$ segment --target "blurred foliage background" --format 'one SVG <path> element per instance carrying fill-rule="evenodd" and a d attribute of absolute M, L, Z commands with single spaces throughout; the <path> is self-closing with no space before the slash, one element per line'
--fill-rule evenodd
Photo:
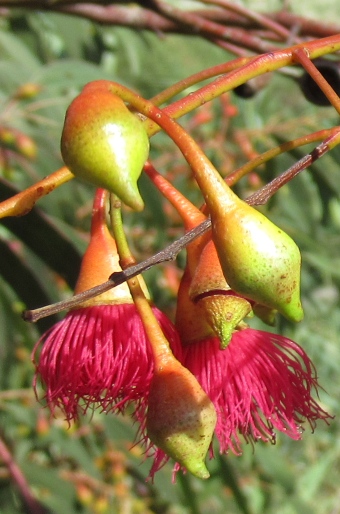
<path fill-rule="evenodd" d="M 36 401 L 31 387 L 33 374 L 30 353 L 40 334 L 57 320 L 51 317 L 32 326 L 21 319 L 22 309 L 40 306 L 70 296 L 77 276 L 80 260 L 88 239 L 93 188 L 75 181 L 66 184 L 44 199 L 26 217 L 2 219 L 0 226 L 0 435 L 26 479 L 34 495 L 49 512 L 64 514 L 118 513 L 201 514 L 209 513 L 252 514 L 340 514 L 340 430 L 339 419 L 340 351 L 339 339 L 340 323 L 340 210 L 339 149 L 335 149 L 310 167 L 275 196 L 263 210 L 296 240 L 302 252 L 304 321 L 295 326 L 281 319 L 275 329 L 301 344 L 315 363 L 323 390 L 320 394 L 320 402 L 335 418 L 330 425 L 320 424 L 313 435 L 307 427 L 302 441 L 294 442 L 280 434 L 276 446 L 258 444 L 255 449 L 246 446 L 243 456 L 219 456 L 208 464 L 212 478 L 203 482 L 188 476 L 178 475 L 176 484 L 172 484 L 170 463 L 158 473 L 154 484 L 145 481 L 151 464 L 143 461 L 142 449 L 132 445 L 136 430 L 129 418 L 95 413 L 69 429 L 62 418 L 51 419 L 47 410 Z M 107 26 L 65 14 L 17 9 L 0 11 L 0 129 L 6 128 L 16 134 L 16 143 L 7 140 L 3 133 L 0 138 L 0 200 L 5 199 L 62 166 L 59 144 L 64 114 L 68 104 L 86 82 L 101 78 L 118 81 L 149 97 L 187 75 L 233 58 L 232 54 L 197 36 L 155 33 L 116 26 Z M 252 99 L 243 99 L 232 93 L 212 102 L 184 119 L 183 124 L 201 144 L 207 154 L 224 174 L 246 162 L 253 152 L 262 152 L 282 142 L 338 123 L 338 116 L 332 108 L 314 106 L 304 98 L 296 81 L 278 73 Z M 124 213 L 127 233 L 137 260 L 145 258 L 182 234 L 182 224 L 167 203 L 160 198 L 146 178 L 141 178 L 141 190 L 147 206 L 143 214 Z M 164 135 L 160 134 L 153 139 L 152 158 L 156 166 L 168 175 L 176 186 L 199 205 L 201 198 L 188 169 L 179 153 Z M 173 316 L 176 290 L 185 255 L 180 254 L 176 263 L 150 270 L 145 276 L 156 304 Z M 287 168 L 311 149 L 307 147 L 279 157 L 239 184 L 238 193 L 245 196 Z M 27 512 L 5 462 L 0 460 L 0 514 Z M 336 0 L 330 0 L 327 12 L 339 17 Z M 30 95 L 24 88 L 26 83 L 34 85 Z"/>

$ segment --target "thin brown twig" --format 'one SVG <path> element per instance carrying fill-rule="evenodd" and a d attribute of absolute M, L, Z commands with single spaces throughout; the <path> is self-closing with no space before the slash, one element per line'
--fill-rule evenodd
<path fill-rule="evenodd" d="M 162 0 L 152 0 L 159 12 L 170 19 L 175 20 L 181 25 L 190 26 L 194 33 L 232 42 L 234 44 L 238 44 L 244 47 L 260 53 L 272 52 L 276 47 L 267 43 L 267 42 L 262 39 L 252 35 L 250 31 L 238 28 L 228 27 L 207 19 L 195 13 L 178 9 Z"/>
<path fill-rule="evenodd" d="M 266 14 L 268 16 L 291 30 L 296 27 L 301 38 L 302 37 L 321 38 L 340 33 L 340 28 L 339 24 L 330 22 L 331 21 L 323 22 L 318 19 L 311 19 L 286 11 L 277 11 L 279 12 Z"/>
<path fill-rule="evenodd" d="M 62 12 L 93 20 L 104 24 L 119 25 L 135 28 L 142 28 L 159 33 L 163 32 L 192 33 L 193 29 L 163 15 L 152 8 L 152 1 L 147 5 L 142 1 L 129 2 L 119 1 L 112 2 L 108 5 L 107 0 L 90 1 L 64 0 L 47 1 L 43 0 L 0 0 L 0 8 L 3 16 L 10 16 L 10 9 L 18 7 L 28 10 L 41 10 Z M 301 37 L 310 37 L 314 38 L 325 37 L 335 34 L 340 33 L 340 26 L 334 23 L 306 18 L 284 10 L 270 13 L 255 13 L 251 16 L 245 13 L 241 14 L 243 8 L 234 3 L 228 2 L 231 6 L 235 4 L 234 10 L 218 9 L 197 8 L 197 3 L 194 8 L 184 12 L 193 13 L 203 18 L 225 26 L 242 28 L 250 31 L 259 28 L 259 19 L 261 24 L 261 16 L 275 24 L 271 27 L 274 33 L 278 26 L 285 28 L 291 33 L 295 31 Z M 223 3 L 227 4 L 227 0 L 208 0 L 204 3 Z"/>
<path fill-rule="evenodd" d="M 291 32 L 285 27 L 281 24 L 262 14 L 249 9 L 237 3 L 227 0 L 202 0 L 203 3 L 212 4 L 220 7 L 227 11 L 236 13 L 254 22 L 260 26 L 276 33 L 281 39 L 281 40 L 285 41 L 291 36 Z M 297 37 L 295 43 L 301 42 Z"/>
<path fill-rule="evenodd" d="M 228 44 L 235 44 L 239 48 L 247 49 L 255 53 L 264 53 L 278 47 L 277 43 L 296 40 L 297 36 L 301 39 L 324 37 L 340 33 L 340 26 L 336 24 L 302 17 L 283 11 L 270 13 L 256 13 L 228 0 L 205 0 L 210 4 L 218 4 L 222 8 L 197 8 L 196 4 L 193 9 L 176 9 L 164 0 L 154 0 L 145 5 L 143 1 L 137 2 L 115 2 L 107 5 L 107 0 L 98 0 L 98 2 L 70 0 L 0 0 L 0 11 L 2 16 L 10 16 L 11 9 L 18 7 L 28 10 L 36 10 L 58 12 L 88 19 L 103 24 L 129 27 L 135 29 L 144 29 L 160 34 L 169 32 L 188 35 L 199 34 L 217 45 L 234 53 L 233 49 L 228 48 Z"/>

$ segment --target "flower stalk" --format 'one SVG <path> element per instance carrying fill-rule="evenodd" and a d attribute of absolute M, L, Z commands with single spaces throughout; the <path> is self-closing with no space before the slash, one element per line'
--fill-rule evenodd
<path fill-rule="evenodd" d="M 293 57 L 295 61 L 302 65 L 326 96 L 333 107 L 334 107 L 338 114 L 340 114 L 340 99 L 336 92 L 311 60 L 309 55 L 309 51 L 305 48 L 300 48 L 300 47 L 293 51 Z"/>
<path fill-rule="evenodd" d="M 151 383 L 147 401 L 148 405 L 146 421 L 146 427 L 148 438 L 162 450 L 190 472 L 200 478 L 209 478 L 209 473 L 204 462 L 205 457 L 210 445 L 216 422 L 216 414 L 213 405 L 193 375 L 176 359 L 171 350 L 169 343 L 162 330 L 140 285 L 137 277 L 127 281 L 137 310 L 141 318 L 146 333 L 151 345 L 154 362 L 154 373 Z M 127 243 L 123 227 L 119 204 L 114 197 L 111 206 L 111 216 L 113 232 L 116 240 L 121 263 L 123 267 L 133 264 L 134 260 Z"/>

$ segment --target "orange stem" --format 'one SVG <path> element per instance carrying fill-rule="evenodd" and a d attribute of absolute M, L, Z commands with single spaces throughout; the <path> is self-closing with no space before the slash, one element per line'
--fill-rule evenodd
<path fill-rule="evenodd" d="M 307 72 L 313 79 L 322 91 L 336 110 L 339 115 L 340 113 L 340 99 L 339 97 L 332 87 L 310 59 L 309 54 L 308 48 L 296 48 L 293 53 L 293 59 L 297 62 L 302 65 Z"/>
<path fill-rule="evenodd" d="M 148 161 L 144 167 L 144 171 L 163 195 L 173 206 L 177 211 L 183 220 L 186 230 L 189 230 L 205 220 L 206 216 L 182 194 L 164 177 L 156 170 L 152 164 Z"/>
<path fill-rule="evenodd" d="M 139 276 L 127 280 L 127 281 L 133 301 L 139 314 L 148 338 L 151 344 L 155 362 L 155 367 L 159 369 L 164 366 L 165 363 L 174 358 L 167 340 L 152 310 L 151 306 L 142 289 Z M 114 195 L 111 195 L 111 220 L 113 233 L 115 238 L 122 268 L 124 269 L 135 264 L 135 260 L 131 252 L 127 242 L 122 222 L 120 202 L 115 205 L 114 200 Z"/>
<path fill-rule="evenodd" d="M 150 304 L 142 291 L 137 276 L 136 278 L 128 280 L 128 283 L 133 300 L 139 314 L 142 320 L 144 328 L 151 345 L 156 369 L 159 370 L 170 361 L 175 359 L 171 350 L 169 343 L 164 334 L 153 312 Z"/>
<path fill-rule="evenodd" d="M 54 189 L 74 178 L 74 176 L 67 167 L 63 166 L 63 167 L 23 191 L 0 203 L 0 218 L 11 216 L 22 216 L 28 213 L 33 207 L 37 200 L 53 191 Z"/>

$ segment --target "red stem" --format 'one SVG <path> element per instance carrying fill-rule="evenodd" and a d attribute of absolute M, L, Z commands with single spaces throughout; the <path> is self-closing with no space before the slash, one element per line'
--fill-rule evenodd
<path fill-rule="evenodd" d="M 340 115 L 340 99 L 339 97 L 332 87 L 310 59 L 308 50 L 304 48 L 297 48 L 293 53 L 293 58 L 306 70 L 326 96 L 335 109 Z"/>
<path fill-rule="evenodd" d="M 159 173 L 157 171 L 150 162 L 147 162 L 144 167 L 145 172 L 165 198 L 173 205 L 183 220 L 186 230 L 189 230 L 197 225 L 206 219 L 206 216 L 182 194 L 164 177 Z"/>
<path fill-rule="evenodd" d="M 30 514 L 47 514 L 49 511 L 38 502 L 33 496 L 30 490 L 29 485 L 20 468 L 14 459 L 11 453 L 6 445 L 2 439 L 0 439 L 0 458 L 5 466 L 6 466 L 11 477 L 13 481 L 16 485 L 24 502 L 27 509 Z"/>
<path fill-rule="evenodd" d="M 96 191 L 93 204 L 91 223 L 91 236 L 92 236 L 99 232 L 99 228 L 105 225 L 106 217 L 106 213 L 105 208 L 108 195 L 108 191 L 99 187 Z"/>

